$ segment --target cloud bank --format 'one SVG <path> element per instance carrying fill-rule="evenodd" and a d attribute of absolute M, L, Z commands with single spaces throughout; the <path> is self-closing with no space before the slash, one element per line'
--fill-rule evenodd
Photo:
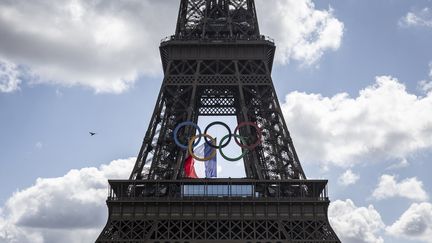
<path fill-rule="evenodd" d="M 425 8 L 418 10 L 414 10 L 407 13 L 404 17 L 400 19 L 399 24 L 402 27 L 432 27 L 432 11 L 430 8 L 426 7 Z"/>
<path fill-rule="evenodd" d="M 316 9 L 314 3 L 310 0 L 294 0 L 272 1 L 271 5 L 268 1 L 262 0 L 257 2 L 258 13 L 262 31 L 274 38 L 278 46 L 277 57 L 277 62 L 283 64 L 287 63 L 291 60 L 295 60 L 307 65 L 311 65 L 319 61 L 326 51 L 339 49 L 341 44 L 344 31 L 344 24 L 335 17 L 332 9 L 324 10 L 320 10 Z"/>
<path fill-rule="evenodd" d="M 147 0 L 137 1 L 129 0 L 125 1 L 107 0 L 101 1 L 67 0 L 50 1 L 46 0 L 7 0 L 0 2 L 0 57 L 9 67 L 22 66 L 29 70 L 28 77 L 31 84 L 52 84 L 66 87 L 75 86 L 87 87 L 98 93 L 121 93 L 131 88 L 140 77 L 162 74 L 158 46 L 161 39 L 174 33 L 179 5 L 177 1 L 167 1 Z M 274 1 L 270 4 L 264 0 L 258 0 L 257 4 L 263 31 L 275 37 L 280 48 L 276 63 L 287 63 L 291 58 L 306 64 L 316 63 L 327 50 L 335 50 L 339 48 L 343 33 L 343 24 L 334 17 L 332 10 L 317 10 L 311 0 L 282 0 Z M 0 92 L 11 92 L 17 89 L 20 82 L 16 79 L 16 75 L 9 75 L 7 80 L 0 79 Z M 280 9 L 275 11 L 274 4 Z"/>
<path fill-rule="evenodd" d="M 428 203 L 423 203 L 419 204 L 415 203 L 410 206 L 410 207 L 394 224 L 386 228 L 388 234 L 397 237 L 401 237 L 412 240 L 416 240 L 426 242 L 431 242 L 432 236 L 432 204 Z"/>
<path fill-rule="evenodd" d="M 360 178 L 360 176 L 359 175 L 352 172 L 352 170 L 348 169 L 350 170 L 345 171 L 338 179 L 338 183 L 345 186 L 351 185 L 356 183 Z"/>
<path fill-rule="evenodd" d="M 338 200 L 332 203 L 329 208 L 329 219 L 332 226 L 340 238 L 342 242 L 347 243 L 382 243 L 384 242 L 383 238 L 378 235 L 385 227 L 380 215 L 372 205 L 365 207 L 358 207 L 349 199 L 345 201 Z"/>
<path fill-rule="evenodd" d="M 8 93 L 13 92 L 17 90 L 19 90 L 19 86 L 21 82 L 19 69 L 15 64 L 10 62 L 6 60 L 2 60 L 0 57 L 0 92 Z"/>
<path fill-rule="evenodd" d="M 316 162 L 325 165 L 334 165 L 344 167 L 350 167 L 359 163 L 369 161 L 370 163 L 395 159 L 399 161 L 420 150 L 432 148 L 432 92 L 423 97 L 408 92 L 404 84 L 395 78 L 388 76 L 381 76 L 376 78 L 376 83 L 360 91 L 358 97 L 351 97 L 345 93 L 337 94 L 331 97 L 324 97 L 319 94 L 308 94 L 300 92 L 293 92 L 287 95 L 282 106 L 283 112 L 297 149 L 305 162 Z"/>
<path fill-rule="evenodd" d="M 159 57 L 157 48 L 160 39 L 172 33 L 175 26 L 177 4 L 171 1 L 156 1 L 152 0 L 134 1 L 122 1 L 108 0 L 104 1 L 62 0 L 57 1 L 37 0 L 32 1 L 20 0 L 13 1 L 1 1 L 0 6 L 0 56 L 10 62 L 28 67 L 31 71 L 31 82 L 55 84 L 63 86 L 81 86 L 88 87 L 98 92 L 120 93 L 130 88 L 141 75 L 151 75 L 160 71 Z M 164 17 L 160 18 L 160 12 L 164 12 Z"/>
<path fill-rule="evenodd" d="M 7 201 L 0 214 L 0 243 L 49 243 L 64 242 L 77 243 L 94 241 L 106 222 L 107 212 L 105 202 L 107 195 L 107 179 L 122 179 L 127 178 L 135 161 L 135 157 L 122 160 L 116 160 L 99 168 L 86 168 L 78 170 L 72 170 L 62 177 L 45 179 L 38 179 L 34 185 L 26 189 L 17 192 Z"/>
<path fill-rule="evenodd" d="M 423 187 L 423 183 L 416 178 L 409 178 L 405 179 L 400 182 L 397 181 L 395 176 L 387 175 L 382 175 L 377 186 L 372 195 L 375 199 L 380 200 L 386 199 L 394 197 L 401 197 L 406 198 L 417 201 L 425 201 L 429 198 L 426 192 Z"/>
<path fill-rule="evenodd" d="M 427 94 L 428 93 L 432 91 L 432 61 L 429 65 L 430 70 L 429 73 L 429 79 L 426 79 L 419 82 L 419 87 L 423 92 Z"/>

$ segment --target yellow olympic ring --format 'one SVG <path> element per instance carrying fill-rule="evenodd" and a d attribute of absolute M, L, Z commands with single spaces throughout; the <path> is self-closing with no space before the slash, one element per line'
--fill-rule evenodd
<path fill-rule="evenodd" d="M 194 136 L 189 140 L 189 144 L 188 149 L 190 155 L 195 159 L 199 161 L 204 161 L 202 162 L 208 161 L 215 157 L 217 152 L 217 151 L 214 147 L 213 149 L 212 147 L 213 151 L 210 156 L 204 158 L 200 158 L 195 155 L 193 151 L 193 145 L 194 141 L 198 138 L 205 137 L 209 139 L 214 143 L 215 139 L 209 135 L 207 134 L 201 134 Z"/>

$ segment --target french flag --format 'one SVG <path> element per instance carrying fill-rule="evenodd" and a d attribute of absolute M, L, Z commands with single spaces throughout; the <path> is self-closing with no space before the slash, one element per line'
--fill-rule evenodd
<path fill-rule="evenodd" d="M 217 156 L 214 156 L 211 160 L 203 162 L 205 163 L 205 177 L 208 178 L 216 178 L 217 176 Z M 198 177 L 195 170 L 195 162 L 194 158 L 190 155 L 189 154 L 185 161 L 184 167 L 185 175 L 188 178 L 198 178 Z M 194 153 L 197 157 L 202 158 L 209 157 L 212 153 L 214 148 L 210 147 L 205 141 L 205 143 L 195 148 L 194 149 Z"/>

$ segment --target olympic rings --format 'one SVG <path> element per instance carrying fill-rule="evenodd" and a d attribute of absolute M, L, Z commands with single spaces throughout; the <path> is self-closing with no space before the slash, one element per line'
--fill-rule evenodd
<path fill-rule="evenodd" d="M 235 158 L 230 158 L 225 155 L 222 150 L 222 148 L 219 149 L 221 150 L 219 150 L 222 157 L 227 160 L 233 162 L 235 162 L 243 158 L 248 152 L 247 148 L 246 150 L 245 148 L 243 152 L 239 157 Z M 225 136 L 221 139 L 220 144 L 222 144 L 228 137 L 230 140 L 231 136 L 232 136 L 236 137 L 240 139 L 242 143 L 246 143 L 245 142 L 244 138 L 239 135 L 233 134 L 235 135 L 227 135 Z"/>
<path fill-rule="evenodd" d="M 221 125 L 225 127 L 228 131 L 228 141 L 224 144 L 220 143 L 219 146 L 217 146 L 212 143 L 208 141 L 206 136 L 204 136 L 204 138 L 207 144 L 211 147 L 217 149 L 225 148 L 230 143 L 232 135 L 232 133 L 230 129 L 227 124 L 224 123 L 219 121 L 217 121 L 209 124 L 206 128 L 204 132 L 204 134 L 208 134 L 207 133 L 210 128 L 211 127 L 215 125 Z"/>
<path fill-rule="evenodd" d="M 254 149 L 262 143 L 262 131 L 255 123 L 251 122 L 241 122 L 235 129 L 233 134 L 228 125 L 220 121 L 213 122 L 208 125 L 205 129 L 203 135 L 200 128 L 196 123 L 190 121 L 186 121 L 179 124 L 175 129 L 173 133 L 174 143 L 181 148 L 188 151 L 191 156 L 195 159 L 199 161 L 208 161 L 215 157 L 218 149 L 220 152 L 222 157 L 227 160 L 233 162 L 237 161 L 241 159 L 250 151 Z M 230 158 L 223 153 L 222 149 L 226 147 L 230 142 L 232 137 L 234 137 L 235 142 L 242 148 L 243 152 L 239 157 L 235 158 Z M 191 126 L 198 130 L 198 135 L 195 135 L 189 139 L 187 146 L 183 144 L 179 141 L 178 134 L 181 128 L 186 126 Z M 202 137 L 204 137 L 205 143 L 210 146 L 213 150 L 210 156 L 204 158 L 200 158 L 194 154 L 193 150 L 200 142 Z M 215 125 L 220 125 L 226 128 L 228 132 L 219 143 L 220 144 L 216 145 L 216 140 L 211 136 L 207 134 L 208 130 Z M 257 138 L 254 144 L 248 145 L 246 138 L 238 134 L 241 128 L 246 126 L 250 126 L 256 129 Z M 198 139 L 198 141 L 194 141 Z"/>
<path fill-rule="evenodd" d="M 194 153 L 193 148 L 193 144 L 196 139 L 196 138 L 200 138 L 203 137 L 208 138 L 212 141 L 215 141 L 215 139 L 209 135 L 207 134 L 201 134 L 192 137 L 189 142 L 188 151 L 191 156 L 195 159 L 199 161 L 208 161 L 215 157 L 217 152 L 215 148 L 211 149 L 213 150 L 211 154 L 208 157 L 202 158 L 197 157 Z"/>
<path fill-rule="evenodd" d="M 236 135 L 239 131 L 241 127 L 250 126 L 254 127 L 256 130 L 258 137 L 257 135 L 257 139 L 255 143 L 251 145 L 244 145 L 240 143 L 237 138 L 239 138 L 236 136 L 234 136 L 234 139 L 237 144 L 242 148 L 252 150 L 259 145 L 262 141 L 261 142 L 262 136 L 262 131 L 255 123 L 251 122 L 243 122 L 239 124 L 234 131 L 234 134 Z"/>
<path fill-rule="evenodd" d="M 197 129 L 198 130 L 200 135 L 202 134 L 200 127 L 196 124 L 190 121 L 186 121 L 179 124 L 175 129 L 173 135 L 174 133 L 174 140 L 177 146 L 178 146 L 183 149 L 187 150 L 188 148 L 188 146 L 186 146 L 180 143 L 179 139 L 178 141 L 178 136 L 177 136 L 180 129 L 185 126 L 191 126 Z M 199 137 L 199 140 L 193 145 L 196 146 L 197 146 L 201 140 L 201 137 Z"/>

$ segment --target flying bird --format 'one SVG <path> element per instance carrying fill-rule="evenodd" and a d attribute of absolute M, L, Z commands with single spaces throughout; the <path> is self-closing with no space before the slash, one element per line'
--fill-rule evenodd
<path fill-rule="evenodd" d="M 96 135 L 96 133 L 94 132 L 90 132 L 88 133 L 92 136 Z"/>

